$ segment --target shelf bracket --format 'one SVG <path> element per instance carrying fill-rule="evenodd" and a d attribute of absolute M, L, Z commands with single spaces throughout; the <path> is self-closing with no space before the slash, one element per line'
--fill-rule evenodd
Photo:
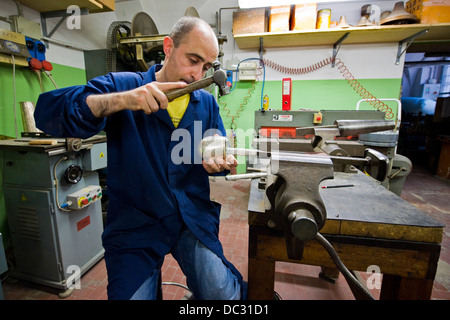
<path fill-rule="evenodd" d="M 264 50 L 263 45 L 263 39 L 261 36 L 259 39 L 259 49 L 258 51 L 261 62 L 263 59 Z"/>
<path fill-rule="evenodd" d="M 59 11 L 43 12 L 41 14 L 41 22 L 43 34 L 44 37 L 46 37 L 50 38 L 63 23 L 66 19 L 76 13 L 75 12 L 75 11 L 70 12 L 70 13 L 65 10 L 57 10 Z M 48 19 L 49 18 L 60 18 L 60 19 L 53 29 L 48 33 L 46 19 Z M 85 8 L 81 8 L 79 14 L 81 15 L 85 15 L 89 14 L 89 10 Z"/>
<path fill-rule="evenodd" d="M 331 67 L 335 68 L 335 60 L 338 52 L 343 41 L 347 38 L 350 33 L 351 32 L 348 32 L 344 34 L 333 46 L 332 62 Z"/>
<path fill-rule="evenodd" d="M 428 32 L 428 29 L 425 29 L 399 42 L 398 47 L 396 61 L 395 65 L 399 65 L 401 56 L 406 52 L 408 48 L 416 38 Z M 404 50 L 402 52 L 403 44 L 407 43 L 406 44 L 406 46 Z"/>

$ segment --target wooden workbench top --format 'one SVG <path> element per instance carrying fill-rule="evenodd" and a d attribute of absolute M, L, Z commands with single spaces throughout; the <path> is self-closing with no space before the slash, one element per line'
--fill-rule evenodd
<path fill-rule="evenodd" d="M 334 180 L 324 180 L 320 186 L 320 192 L 327 211 L 327 221 L 320 232 L 324 234 L 354 236 L 380 239 L 414 241 L 433 243 L 440 243 L 442 239 L 443 225 L 382 186 L 377 181 L 358 170 L 358 173 L 344 173 L 336 172 Z M 258 189 L 258 179 L 253 179 L 249 203 L 249 224 L 258 225 L 258 219 L 252 218 L 264 211 L 264 191 Z M 322 189 L 321 186 L 340 185 L 346 185 L 352 183 L 353 187 Z"/>

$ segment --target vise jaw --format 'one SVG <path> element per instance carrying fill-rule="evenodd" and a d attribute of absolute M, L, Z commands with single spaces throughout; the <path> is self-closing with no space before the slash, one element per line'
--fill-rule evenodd
<path fill-rule="evenodd" d="M 285 231 L 288 256 L 294 259 L 300 259 L 302 255 L 303 242 L 315 238 L 316 234 L 324 226 L 326 219 L 326 209 L 319 193 L 319 184 L 326 179 L 333 179 L 334 175 L 333 164 L 330 158 L 325 156 L 306 154 L 295 154 L 291 155 L 285 154 L 273 154 L 271 157 L 271 174 L 267 177 L 266 192 L 266 198 L 269 203 L 266 207 L 266 217 L 271 221 L 272 227 L 279 228 Z"/>

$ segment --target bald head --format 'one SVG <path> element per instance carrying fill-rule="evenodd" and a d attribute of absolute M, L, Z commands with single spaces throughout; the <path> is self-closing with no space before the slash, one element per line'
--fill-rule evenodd
<path fill-rule="evenodd" d="M 208 23 L 201 19 L 196 17 L 188 16 L 184 16 L 177 21 L 174 25 L 169 35 L 173 42 L 175 47 L 179 47 L 183 42 L 183 41 L 187 39 L 190 32 L 196 29 L 202 32 L 207 37 L 212 37 L 216 38 L 215 34 L 213 30 Z M 217 47 L 217 41 L 215 41 Z"/>

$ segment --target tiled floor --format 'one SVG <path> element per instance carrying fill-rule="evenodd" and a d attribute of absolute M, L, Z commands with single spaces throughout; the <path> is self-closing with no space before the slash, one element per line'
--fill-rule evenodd
<path fill-rule="evenodd" d="M 408 176 L 403 190 L 402 197 L 428 214 L 438 221 L 447 226 L 444 231 L 441 254 L 433 290 L 432 299 L 441 299 L 450 300 L 450 196 L 450 183 L 433 176 L 425 169 L 414 167 L 412 173 Z M 247 216 L 247 204 L 250 185 L 248 181 L 228 182 L 218 179 L 212 182 L 212 198 L 222 204 L 222 211 L 220 235 L 226 257 L 242 272 L 244 279 L 248 279 L 247 268 L 248 233 Z M 278 262 L 276 266 L 276 276 L 275 289 L 284 300 L 309 300 L 313 299 L 342 300 L 353 299 L 353 296 L 343 276 L 339 276 L 334 285 L 318 277 L 320 267 Z M 107 284 L 106 269 L 103 259 L 90 270 L 81 278 L 81 289 L 77 289 L 65 300 L 102 300 L 107 299 L 106 288 Z M 19 300 L 24 299 L 47 300 L 59 299 L 57 291 L 47 287 L 7 277 L 3 282 L 4 295 L 6 300 Z M 168 255 L 163 266 L 163 282 L 172 282 L 185 285 L 185 278 L 174 259 Z M 175 300 L 183 298 L 187 291 L 180 286 L 165 284 L 163 288 L 163 295 L 165 300 Z M 375 298 L 379 298 L 379 290 L 370 290 Z M 367 278 L 367 274 L 360 275 Z"/>

